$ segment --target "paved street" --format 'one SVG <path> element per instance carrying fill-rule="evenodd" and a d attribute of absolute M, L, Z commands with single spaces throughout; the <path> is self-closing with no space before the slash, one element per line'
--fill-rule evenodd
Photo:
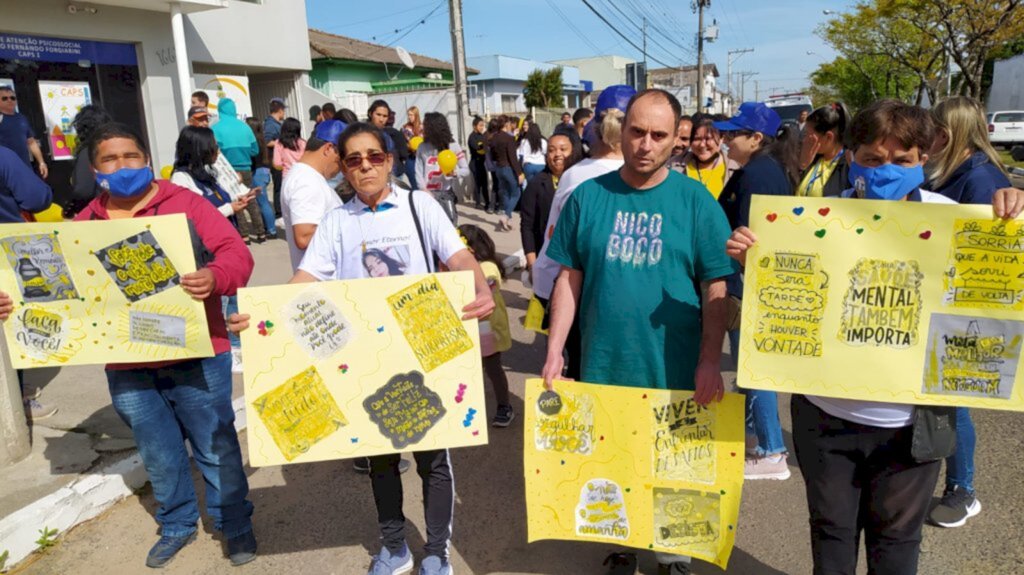
<path fill-rule="evenodd" d="M 169 574 L 258 573 L 363 574 L 378 547 L 375 514 L 368 478 L 354 473 L 347 461 L 248 469 L 255 509 L 254 520 L 260 543 L 260 558 L 243 568 L 231 569 L 209 524 L 205 522 L 198 538 L 165 571 Z M 527 544 L 522 465 L 522 419 L 518 417 L 509 430 L 493 430 L 489 446 L 453 450 L 457 495 L 452 556 L 456 574 L 513 573 L 546 574 L 604 573 L 600 564 L 612 545 L 550 541 Z M 920 573 L 925 574 L 1024 574 L 1024 490 L 1020 489 L 1022 465 L 1024 416 L 1003 412 L 975 411 L 978 434 L 976 487 L 984 510 L 965 527 L 948 531 L 926 526 Z M 809 573 L 810 551 L 802 482 L 795 464 L 791 480 L 746 483 L 736 545 L 727 573 L 759 575 Z M 103 515 L 65 534 L 54 548 L 31 559 L 14 572 L 28 574 L 64 574 L 145 573 L 144 556 L 158 535 L 152 515 L 156 503 L 147 491 L 123 501 Z M 529 299 L 516 273 L 509 281 L 504 292 L 513 327 L 514 347 L 505 357 L 517 412 L 521 414 L 524 379 L 540 371 L 544 340 L 522 330 L 520 320 Z M 254 286 L 287 279 L 287 251 L 283 241 L 253 247 L 258 266 Z M 425 536 L 418 476 L 411 472 L 405 475 L 405 508 L 412 525 L 408 533 L 409 545 L 419 554 Z M 492 232 L 496 217 L 465 208 L 461 222 L 479 223 L 491 232 L 503 256 L 519 248 L 519 233 Z M 641 552 L 642 573 L 656 573 L 653 556 Z M 788 396 L 780 399 L 787 445 L 789 438 Z M 694 567 L 697 574 L 722 573 L 718 568 L 699 562 Z M 101 381 L 100 367 L 92 367 L 92 381 Z M 728 372 L 732 357 L 727 355 L 722 364 Z M 61 402 L 48 390 L 46 399 Z"/>

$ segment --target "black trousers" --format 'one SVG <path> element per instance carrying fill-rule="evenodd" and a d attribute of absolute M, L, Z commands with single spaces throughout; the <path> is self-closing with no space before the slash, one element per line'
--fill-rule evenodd
<path fill-rule="evenodd" d="M 444 559 L 448 559 L 448 545 L 451 537 L 454 509 L 454 482 L 449 455 L 447 449 L 413 452 L 418 474 L 422 480 L 423 488 L 424 512 L 427 530 L 427 540 L 424 550 L 427 555 L 435 555 Z M 393 552 L 399 552 L 405 542 L 405 517 L 403 511 L 403 489 L 399 469 L 400 453 L 370 457 L 370 475 L 383 545 Z"/>
<path fill-rule="evenodd" d="M 490 207 L 490 201 L 488 181 L 489 174 L 486 169 L 484 161 L 477 161 L 475 160 L 470 162 L 470 167 L 474 180 L 476 188 L 473 195 L 474 201 L 477 205 L 481 205 L 485 207 Z"/>
<path fill-rule="evenodd" d="M 281 202 L 282 178 L 282 171 L 275 168 L 271 167 L 270 171 L 274 189 L 273 200 L 273 206 L 275 217 L 282 217 Z"/>
<path fill-rule="evenodd" d="M 918 463 L 911 456 L 912 427 L 881 428 L 859 424 L 829 415 L 800 395 L 794 395 L 791 404 L 795 453 L 805 481 L 810 520 L 814 575 L 855 575 L 860 535 L 864 532 L 869 575 L 914 575 L 917 571 L 923 525 L 937 481 L 941 461 Z"/>

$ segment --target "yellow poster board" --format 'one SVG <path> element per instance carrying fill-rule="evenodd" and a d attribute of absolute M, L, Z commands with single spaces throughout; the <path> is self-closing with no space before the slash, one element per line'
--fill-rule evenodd
<path fill-rule="evenodd" d="M 542 379 L 529 379 L 526 384 L 524 436 L 524 466 L 529 542 L 547 539 L 591 541 L 697 557 L 725 568 L 734 544 L 743 479 L 744 443 L 743 396 L 726 393 L 722 402 L 700 407 L 688 392 L 557 381 L 554 392 L 544 391 Z"/>
<path fill-rule="evenodd" d="M 994 220 L 991 207 L 833 198 L 793 198 L 754 196 L 750 214 L 751 228 L 759 239 L 747 255 L 737 382 L 742 387 L 854 399 L 925 405 L 952 405 L 1024 411 L 1024 382 L 1019 361 L 1024 330 L 1024 220 Z"/>
<path fill-rule="evenodd" d="M 17 368 L 115 363 L 136 363 L 213 356 L 203 303 L 194 300 L 180 286 L 180 277 L 196 270 L 191 243 L 180 239 L 190 237 L 184 214 L 106 221 L 6 224 L 0 227 L 0 288 L 14 299 L 14 312 L 4 324 L 12 364 Z"/>
<path fill-rule="evenodd" d="M 251 315 L 250 328 L 241 333 L 250 458 L 252 466 L 267 466 L 382 454 L 487 444 L 487 422 L 477 320 L 461 321 L 461 309 L 476 298 L 472 272 L 448 273 L 284 285 L 239 289 L 239 311 Z"/>

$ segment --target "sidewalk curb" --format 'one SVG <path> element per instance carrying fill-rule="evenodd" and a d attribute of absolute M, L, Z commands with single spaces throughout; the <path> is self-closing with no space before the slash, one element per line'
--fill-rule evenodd
<path fill-rule="evenodd" d="M 0 520 L 0 553 L 8 551 L 7 569 L 13 567 L 33 553 L 39 546 L 35 543 L 42 529 L 56 529 L 59 535 L 86 521 L 99 515 L 143 486 L 149 480 L 138 452 L 134 450 L 129 456 L 102 469 L 78 477 L 54 492 L 31 503 Z M 244 396 L 233 400 L 236 432 L 244 430 L 246 425 Z"/>

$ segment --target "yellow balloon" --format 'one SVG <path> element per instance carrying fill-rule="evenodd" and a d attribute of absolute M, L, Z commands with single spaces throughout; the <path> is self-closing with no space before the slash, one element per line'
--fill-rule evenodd
<path fill-rule="evenodd" d="M 166 165 L 161 168 L 160 173 L 161 179 L 168 180 L 170 179 L 174 168 L 170 165 Z"/>
<path fill-rule="evenodd" d="M 35 221 L 40 222 L 55 223 L 64 222 L 63 214 L 63 210 L 61 206 L 53 202 L 47 209 L 34 213 Z"/>
<path fill-rule="evenodd" d="M 415 152 L 423 141 L 423 136 L 415 136 L 410 138 L 408 142 L 408 146 L 411 151 Z"/>
<path fill-rule="evenodd" d="M 444 150 L 438 154 L 437 161 L 440 168 L 445 175 L 451 175 L 454 171 L 457 164 L 457 157 L 455 153 L 450 150 Z"/>

